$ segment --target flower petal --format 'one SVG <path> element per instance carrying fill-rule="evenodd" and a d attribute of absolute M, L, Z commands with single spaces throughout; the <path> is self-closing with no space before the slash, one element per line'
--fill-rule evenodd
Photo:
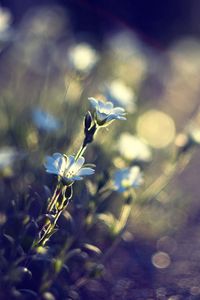
<path fill-rule="evenodd" d="M 114 120 L 119 119 L 117 115 L 115 114 L 111 114 L 107 117 L 106 121 L 108 122 Z"/>
<path fill-rule="evenodd" d="M 67 171 L 69 171 L 73 173 L 73 174 L 77 174 L 77 173 L 81 168 L 85 161 L 84 157 L 80 156 L 82 157 L 80 157 L 75 161 L 74 159 L 74 163 L 70 165 Z"/>
<path fill-rule="evenodd" d="M 77 180 L 78 181 L 82 180 L 84 178 L 80 176 L 74 176 L 70 179 L 73 181 Z"/>
<path fill-rule="evenodd" d="M 55 153 L 51 156 L 55 159 L 58 159 L 59 158 L 64 156 L 60 153 Z"/>
<path fill-rule="evenodd" d="M 64 172 L 66 168 L 66 160 L 64 156 L 60 157 L 59 159 L 55 160 L 54 165 L 57 169 L 59 174 L 59 175 L 63 176 Z"/>
<path fill-rule="evenodd" d="M 78 169 L 79 168 L 80 169 L 84 163 L 85 162 L 85 158 L 82 156 L 81 155 L 75 163 Z"/>
<path fill-rule="evenodd" d="M 58 153 L 54 153 L 53 156 L 47 156 L 44 165 L 45 166 L 47 170 L 45 170 L 49 173 L 60 175 L 62 176 L 65 170 L 66 165 L 66 161 L 64 156 L 62 154 Z"/>
<path fill-rule="evenodd" d="M 127 120 L 127 118 L 123 116 L 119 115 L 115 117 L 117 118 L 115 119 L 120 120 Z"/>
<path fill-rule="evenodd" d="M 94 98 L 93 97 L 89 97 L 88 100 L 89 100 L 91 105 L 94 109 L 98 109 L 99 105 L 98 100 L 97 100 Z"/>
<path fill-rule="evenodd" d="M 98 111 L 96 113 L 98 121 L 102 122 L 103 121 L 106 119 L 107 119 L 108 115 L 104 113 L 102 113 Z"/>
<path fill-rule="evenodd" d="M 124 115 L 125 114 L 125 110 L 121 107 L 115 107 L 114 109 L 113 107 L 112 113 L 117 114 L 123 114 Z"/>
<path fill-rule="evenodd" d="M 110 114 L 113 109 L 113 103 L 111 102 L 106 102 L 106 103 L 98 101 L 100 102 L 98 103 L 101 103 L 100 112 L 107 114 L 107 115 Z"/>
<path fill-rule="evenodd" d="M 47 168 L 51 165 L 53 164 L 54 160 L 51 156 L 46 156 L 44 164 L 45 167 Z"/>
<path fill-rule="evenodd" d="M 70 155 L 65 157 L 67 158 L 67 160 L 66 169 L 71 168 L 71 166 L 75 163 L 75 159 L 74 156 Z"/>
<path fill-rule="evenodd" d="M 87 167 L 82 167 L 84 168 L 81 168 L 77 174 L 79 176 L 85 176 L 94 174 L 95 170 L 91 168 Z"/>
<path fill-rule="evenodd" d="M 103 112 L 105 105 L 106 104 L 102 101 L 98 100 L 98 110 L 101 112 Z"/>

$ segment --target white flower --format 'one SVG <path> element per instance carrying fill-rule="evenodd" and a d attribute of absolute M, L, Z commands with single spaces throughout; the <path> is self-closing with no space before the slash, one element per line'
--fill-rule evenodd
<path fill-rule="evenodd" d="M 124 132 L 120 137 L 118 143 L 118 149 L 120 153 L 125 159 L 134 161 L 147 162 L 151 161 L 152 157 L 152 153 L 150 147 L 142 140 L 135 136 L 134 136 L 127 132 Z"/>
<path fill-rule="evenodd" d="M 94 115 L 96 121 L 99 126 L 107 125 L 114 120 L 126 120 L 125 115 L 125 111 L 123 108 L 119 107 L 114 107 L 112 102 L 104 102 L 91 97 L 90 96 L 89 100 L 94 110 L 95 110 Z"/>
<path fill-rule="evenodd" d="M 143 175 L 139 167 L 137 166 L 132 166 L 134 167 L 126 168 L 122 169 L 116 172 L 114 176 L 114 189 L 121 193 L 131 188 L 137 188 L 141 186 L 143 182 Z"/>
<path fill-rule="evenodd" d="M 70 155 L 70 156 L 63 155 L 59 153 L 55 153 L 51 156 L 47 156 L 45 162 L 46 172 L 60 176 L 64 179 L 67 184 L 69 184 L 77 180 L 81 180 L 84 178 L 81 176 L 85 176 L 94 174 L 94 169 L 87 167 L 83 167 L 85 160 L 82 156 L 75 160 L 75 157 Z"/>
<path fill-rule="evenodd" d="M 108 99 L 115 105 L 119 105 L 125 108 L 128 112 L 132 113 L 135 111 L 136 107 L 135 99 L 135 95 L 132 89 L 125 84 L 122 80 L 116 79 L 109 84 L 109 85 L 105 92 L 107 99 Z"/>
<path fill-rule="evenodd" d="M 37 108 L 33 110 L 32 115 L 33 121 L 37 127 L 37 128 L 48 132 L 53 131 L 54 131 L 60 128 L 60 122 L 52 115 L 44 111 L 39 108 Z"/>

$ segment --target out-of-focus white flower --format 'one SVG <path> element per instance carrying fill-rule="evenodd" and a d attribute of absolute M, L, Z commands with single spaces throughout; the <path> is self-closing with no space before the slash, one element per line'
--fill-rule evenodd
<path fill-rule="evenodd" d="M 136 35 L 134 35 L 132 31 L 122 31 L 115 34 L 110 37 L 109 36 L 109 41 L 108 43 L 111 49 L 117 54 L 119 58 L 126 60 L 131 58 L 134 55 L 141 55 L 141 42 Z"/>
<path fill-rule="evenodd" d="M 13 30 L 11 28 L 12 16 L 9 10 L 0 6 L 0 40 L 2 43 L 0 49 L 1 50 L 3 49 L 4 45 L 4 43 L 9 41 L 13 39 Z"/>
<path fill-rule="evenodd" d="M 94 169 L 88 167 L 84 167 L 83 165 L 85 161 L 84 157 L 80 157 L 76 160 L 74 156 L 69 156 L 63 155 L 59 153 L 55 153 L 51 156 L 47 156 L 46 158 L 45 165 L 47 174 L 48 173 L 54 174 L 62 177 L 66 183 L 66 184 L 70 184 L 77 180 L 82 180 L 84 175 L 85 176 L 94 174 Z"/>
<path fill-rule="evenodd" d="M 50 132 L 50 131 L 54 131 L 60 128 L 60 122 L 52 115 L 44 111 L 39 108 L 37 108 L 33 110 L 32 115 L 33 121 L 37 127 L 38 129 Z"/>
<path fill-rule="evenodd" d="M 139 167 L 137 166 L 132 166 L 134 167 L 126 168 L 122 169 L 118 171 L 114 174 L 114 179 L 113 181 L 114 185 L 114 189 L 121 193 L 131 188 L 136 188 L 140 187 L 143 183 L 143 175 Z"/>
<path fill-rule="evenodd" d="M 134 136 L 127 132 L 126 132 L 122 134 L 121 135 L 118 142 L 118 149 L 121 155 L 125 158 L 129 160 L 136 161 L 145 162 L 149 162 L 152 158 L 152 153 L 149 146 L 144 142 L 140 139 L 138 137 Z"/>
<path fill-rule="evenodd" d="M 128 112 L 132 113 L 134 112 L 136 108 L 135 97 L 133 90 L 125 84 L 122 80 L 116 79 L 111 82 L 106 89 L 106 98 L 110 101 L 115 105 L 118 105 L 124 107 Z"/>
<path fill-rule="evenodd" d="M 108 37 L 108 51 L 110 55 L 109 59 L 112 63 L 112 58 L 115 62 L 113 72 L 114 75 L 119 78 L 126 79 L 126 82 L 130 84 L 131 86 L 138 87 L 143 79 L 147 70 L 148 64 L 148 56 L 150 55 L 150 51 L 148 49 L 147 45 L 143 44 L 143 42 L 139 40 L 137 36 L 132 33 L 134 32 L 126 31 L 122 31 Z"/>
<path fill-rule="evenodd" d="M 25 34 L 33 37 L 42 38 L 46 40 L 49 39 L 55 38 L 59 36 L 64 25 L 66 20 L 64 12 L 62 8 L 56 5 L 53 6 L 37 7 L 31 9 L 24 17 L 21 26 Z"/>
<path fill-rule="evenodd" d="M 1 148 L 0 151 L 0 170 L 4 169 L 4 168 L 8 167 L 13 164 L 15 160 L 19 153 L 13 148 L 9 147 L 4 147 L 6 148 Z"/>
<path fill-rule="evenodd" d="M 94 117 L 96 121 L 99 126 L 105 126 L 112 122 L 114 120 L 126 120 L 125 115 L 126 114 L 124 109 L 120 107 L 114 107 L 113 103 L 111 102 L 104 102 L 91 97 L 89 100 L 94 110 Z"/>
<path fill-rule="evenodd" d="M 81 72 L 86 72 L 90 71 L 97 62 L 99 58 L 99 57 L 97 53 L 89 44 L 85 43 L 81 43 L 69 49 L 69 59 L 73 67 L 77 70 Z"/>
<path fill-rule="evenodd" d="M 11 15 L 9 11 L 10 10 L 8 10 L 5 8 L 0 7 L 0 33 L 5 31 L 9 28 L 11 21 L 12 17 L 11 19 Z"/>

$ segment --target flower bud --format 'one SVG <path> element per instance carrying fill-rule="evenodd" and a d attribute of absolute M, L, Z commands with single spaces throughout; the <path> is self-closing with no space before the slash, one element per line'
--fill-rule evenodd
<path fill-rule="evenodd" d="M 92 120 L 92 116 L 90 112 L 91 111 L 88 111 L 85 116 L 84 122 L 85 126 L 85 130 L 86 128 L 88 130 L 91 126 L 92 122 L 93 118 Z"/>
<path fill-rule="evenodd" d="M 91 143 L 93 140 L 93 138 L 97 128 L 96 129 L 96 124 L 94 124 L 89 130 L 85 130 L 85 136 L 84 143 L 85 145 Z"/>

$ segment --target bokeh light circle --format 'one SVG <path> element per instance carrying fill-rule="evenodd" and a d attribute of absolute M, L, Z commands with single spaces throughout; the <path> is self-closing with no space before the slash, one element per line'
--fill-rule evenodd
<path fill-rule="evenodd" d="M 171 264 L 171 260 L 169 255 L 165 252 L 159 251 L 155 253 L 152 257 L 152 263 L 154 266 L 155 267 L 159 269 L 163 269 L 167 268 Z"/>
<path fill-rule="evenodd" d="M 174 122 L 170 116 L 163 112 L 156 110 L 153 109 L 146 112 L 139 117 L 137 124 L 137 131 L 138 135 L 146 140 L 149 144 L 150 145 L 155 148 L 163 148 L 169 145 L 173 140 L 175 136 L 175 126 Z"/>

